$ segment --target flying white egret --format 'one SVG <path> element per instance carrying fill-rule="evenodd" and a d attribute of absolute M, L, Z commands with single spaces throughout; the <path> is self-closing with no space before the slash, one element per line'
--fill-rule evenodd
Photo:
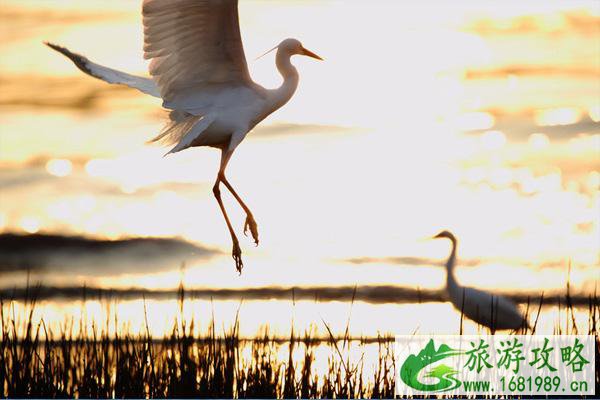
<path fill-rule="evenodd" d="M 259 241 L 257 224 L 250 210 L 226 178 L 225 169 L 235 149 L 253 128 L 266 117 L 287 103 L 296 90 L 299 80 L 298 72 L 289 59 L 294 55 L 302 55 L 322 60 L 317 54 L 305 49 L 297 39 L 286 39 L 269 51 L 277 49 L 276 66 L 283 78 L 282 86 L 269 91 L 251 80 L 240 35 L 237 0 L 144 0 L 142 7 L 144 31 L 144 57 L 152 60 L 148 70 L 153 79 L 132 75 L 97 64 L 63 47 L 50 43 L 46 44 L 71 59 L 80 70 L 92 76 L 110 83 L 123 84 L 137 89 L 147 94 L 163 99 L 163 107 L 170 110 L 170 121 L 153 141 L 160 141 L 174 146 L 167 154 L 198 146 L 209 146 L 221 149 L 221 161 L 213 191 L 226 222 L 233 243 L 232 254 L 237 271 L 241 273 L 243 265 L 240 246 L 222 201 L 220 191 L 220 183 L 224 184 L 246 213 L 244 234 L 249 230 L 257 246 Z"/>
<path fill-rule="evenodd" d="M 522 315 L 516 305 L 508 298 L 473 288 L 461 286 L 456 280 L 454 274 L 454 268 L 456 263 L 457 241 L 456 237 L 449 231 L 442 231 L 433 238 L 446 238 L 450 240 L 452 244 L 452 249 L 446 264 L 447 275 L 446 288 L 447 293 L 450 300 L 456 309 L 472 320 L 493 330 L 514 329 L 518 329 L 528 325 L 527 321 Z"/>

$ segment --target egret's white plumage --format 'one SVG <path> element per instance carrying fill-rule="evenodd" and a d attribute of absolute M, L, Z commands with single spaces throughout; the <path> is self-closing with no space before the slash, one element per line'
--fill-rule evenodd
<path fill-rule="evenodd" d="M 213 190 L 223 214 L 233 241 L 232 256 L 240 273 L 243 266 L 239 244 L 221 199 L 219 186 L 222 182 L 234 196 L 247 215 L 244 233 L 249 229 L 256 244 L 258 244 L 258 228 L 251 212 L 225 177 L 225 169 L 232 153 L 250 130 L 267 116 L 285 104 L 292 96 L 297 88 L 299 77 L 297 70 L 290 62 L 291 55 L 302 55 L 322 59 L 303 47 L 297 39 L 286 39 L 277 46 L 276 65 L 283 78 L 283 84 L 277 89 L 267 90 L 251 80 L 242 45 L 238 17 L 237 0 L 144 0 L 142 7 L 144 30 L 144 58 L 151 59 L 149 70 L 152 79 L 136 76 L 99 65 L 63 47 L 47 43 L 51 47 L 68 57 L 84 72 L 110 83 L 124 84 L 156 97 L 163 98 L 163 107 L 170 110 L 168 123 L 154 140 L 174 145 L 167 154 L 198 146 L 208 146 L 219 148 L 222 153 L 219 171 Z"/>
<path fill-rule="evenodd" d="M 491 328 L 492 330 L 515 329 L 528 326 L 527 320 L 522 315 L 517 307 L 510 299 L 481 290 L 469 287 L 464 287 L 457 282 L 454 274 L 454 270 L 456 262 L 457 240 L 455 236 L 449 231 L 442 231 L 433 238 L 446 238 L 450 240 L 452 244 L 452 249 L 449 257 L 446 263 L 447 276 L 446 289 L 449 299 L 457 310 L 462 312 L 467 317 L 481 325 Z"/>
<path fill-rule="evenodd" d="M 125 85 L 157 98 L 161 97 L 159 88 L 153 80 L 151 79 L 130 74 L 107 67 L 93 62 L 81 55 L 73 52 L 64 47 L 54 44 L 46 42 L 48 46 L 70 58 L 79 69 L 87 74 L 112 84 L 120 84 Z"/>

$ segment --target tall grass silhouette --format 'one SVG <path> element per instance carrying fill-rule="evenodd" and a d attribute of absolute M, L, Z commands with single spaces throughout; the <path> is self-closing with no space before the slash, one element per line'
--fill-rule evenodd
<path fill-rule="evenodd" d="M 75 334 L 75 321 L 66 322 L 58 333 L 47 328 L 43 320 L 35 325 L 32 317 L 36 303 L 33 289 L 27 303 L 29 312 L 20 323 L 14 314 L 11 300 L 0 301 L 1 340 L 0 345 L 0 395 L 8 397 L 143 398 L 170 397 L 191 398 L 392 398 L 394 394 L 394 337 L 381 335 L 373 338 L 352 338 L 347 327 L 342 336 L 335 336 L 328 324 L 323 320 L 328 336 L 318 337 L 314 328 L 299 335 L 292 330 L 288 338 L 273 336 L 265 328 L 263 333 L 251 339 L 241 337 L 237 317 L 229 329 L 217 330 L 213 318 L 203 334 L 193 334 L 196 321 L 182 318 L 186 292 L 180 287 L 179 301 L 180 311 L 169 334 L 162 338 L 153 338 L 148 328 L 137 334 L 115 330 L 114 335 L 109 335 L 111 322 L 117 327 L 116 316 L 93 326 L 92 333 L 87 333 L 82 323 Z M 600 307 L 597 296 L 589 296 L 589 316 L 587 332 L 583 332 L 572 317 L 574 310 L 568 292 L 559 312 L 567 315 L 564 325 L 556 324 L 554 334 L 586 333 L 596 335 L 596 371 L 600 371 L 600 342 L 598 338 Z M 366 344 L 377 344 L 378 355 L 374 366 L 366 366 L 363 357 L 350 357 L 350 352 L 364 351 Z M 317 360 L 316 355 L 319 346 L 326 346 L 328 360 Z M 530 329 L 525 328 L 518 333 L 535 334 L 536 324 Z M 596 393 L 600 385 L 599 379 L 596 373 Z M 322 367 L 319 371 L 316 364 L 320 361 Z M 543 301 L 536 308 L 538 314 Z"/>

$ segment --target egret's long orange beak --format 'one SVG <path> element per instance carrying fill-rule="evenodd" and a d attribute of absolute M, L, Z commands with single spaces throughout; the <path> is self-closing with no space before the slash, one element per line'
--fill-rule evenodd
<path fill-rule="evenodd" d="M 316 54 L 305 48 L 302 48 L 302 53 L 303 55 L 311 57 L 319 60 L 323 60 L 323 58 L 322 58 Z"/>

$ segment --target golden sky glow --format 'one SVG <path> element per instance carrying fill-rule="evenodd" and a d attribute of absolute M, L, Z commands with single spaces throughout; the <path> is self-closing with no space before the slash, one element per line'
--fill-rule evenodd
<path fill-rule="evenodd" d="M 0 229 L 5 232 L 48 232 L 114 239 L 139 236 L 178 237 L 219 250 L 224 254 L 185 267 L 184 280 L 189 287 L 225 287 L 388 284 L 436 289 L 444 285 L 444 269 L 434 266 L 398 265 L 383 261 L 352 266 L 350 258 L 419 257 L 443 261 L 449 251 L 448 243 L 419 240 L 449 228 L 460 238 L 459 259 L 482 261 L 480 267 L 459 269 L 458 278 L 466 284 L 505 290 L 560 290 L 569 278 L 577 291 L 591 293 L 598 283 L 600 147 L 599 9 L 596 1 L 542 2 L 476 2 L 444 3 L 301 1 L 240 1 L 240 19 L 245 51 L 253 78 L 266 87 L 276 87 L 280 82 L 272 54 L 253 60 L 285 37 L 296 37 L 326 60 L 322 62 L 297 57 L 293 60 L 302 78 L 294 99 L 258 126 L 238 149 L 228 169 L 228 177 L 251 206 L 260 227 L 261 245 L 255 249 L 250 239 L 241 237 L 246 267 L 240 278 L 228 256 L 230 239 L 211 191 L 218 165 L 218 153 L 211 149 L 192 149 L 163 159 L 165 149 L 144 144 L 161 129 L 164 117 L 159 100 L 85 77 L 67 60 L 42 45 L 43 40 L 59 43 L 102 64 L 145 75 L 138 1 L 32 1 L 4 0 L 0 9 L 0 141 Z M 32 275 L 49 283 L 154 288 L 177 287 L 182 275 L 177 264 L 158 272 L 130 271 L 108 276 L 81 272 Z M 243 227 L 244 215 L 230 196 L 225 199 L 235 229 Z M 393 305 L 359 305 L 358 321 L 374 312 L 385 314 Z M 270 303 L 270 315 L 289 316 L 290 302 Z M 302 304 L 305 322 L 314 321 L 318 304 Z M 169 315 L 175 304 L 156 302 L 156 315 Z M 333 320 L 343 306 L 332 304 L 324 312 Z M 238 305 L 222 301 L 219 307 L 232 311 Z M 284 330 L 289 319 L 271 322 Z M 88 313 L 99 314 L 102 310 L 91 304 Z M 12 276 L 6 281 L 13 284 L 24 276 Z M 246 321 L 249 333 L 259 324 Z M 380 327 L 382 331 L 398 329 L 392 325 Z M 122 311 L 135 318 L 139 311 Z M 258 302 L 245 306 L 261 309 Z"/>

